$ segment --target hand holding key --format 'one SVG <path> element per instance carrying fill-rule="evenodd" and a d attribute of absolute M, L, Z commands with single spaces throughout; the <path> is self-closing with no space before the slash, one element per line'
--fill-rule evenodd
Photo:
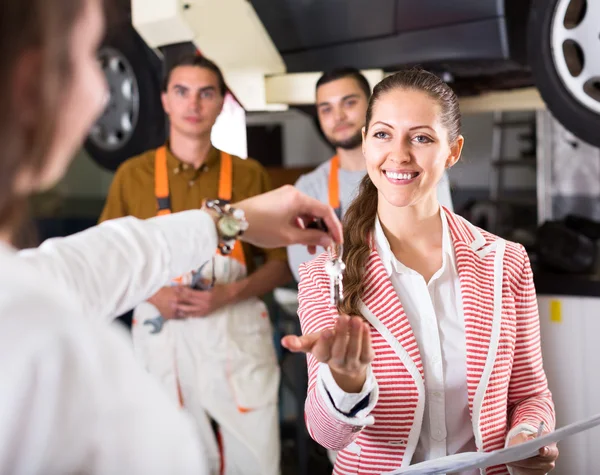
<path fill-rule="evenodd" d="M 368 365 L 372 362 L 374 355 L 371 342 L 370 325 L 359 317 L 350 317 L 346 315 L 340 315 L 333 327 L 319 332 L 301 336 L 289 335 L 283 338 L 281 342 L 284 347 L 293 352 L 311 353 L 320 362 L 327 363 L 338 386 L 347 393 L 359 393 L 365 383 Z"/>

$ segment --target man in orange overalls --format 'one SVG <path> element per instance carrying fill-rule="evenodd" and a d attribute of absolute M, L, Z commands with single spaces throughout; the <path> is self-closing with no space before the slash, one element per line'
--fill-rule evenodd
<path fill-rule="evenodd" d="M 218 254 L 196 273 L 180 277 L 176 282 L 169 282 L 148 301 L 141 304 L 134 310 L 133 339 L 136 353 L 149 371 L 157 377 L 174 399 L 194 415 L 213 462 L 213 473 L 271 475 L 279 474 L 279 438 L 277 402 L 279 371 L 272 341 L 272 331 L 266 307 L 259 297 L 290 281 L 285 249 L 263 250 L 237 242 L 233 252 L 226 256 Z M 235 202 L 270 190 L 270 181 L 265 169 L 253 159 L 244 160 L 218 150 L 211 145 L 211 130 L 223 106 L 226 88 L 222 74 L 215 64 L 202 57 L 192 56 L 175 63 L 166 77 L 163 95 L 163 106 L 170 119 L 170 139 L 165 145 L 124 162 L 116 173 L 100 221 L 131 215 L 143 219 L 162 214 L 201 207 L 206 198 Z M 165 320 L 164 327 L 152 325 L 158 318 Z M 257 268 L 254 261 L 261 256 L 265 262 Z"/>

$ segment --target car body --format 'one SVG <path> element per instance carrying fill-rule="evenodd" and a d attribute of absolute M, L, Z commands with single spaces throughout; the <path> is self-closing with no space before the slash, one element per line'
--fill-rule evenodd
<path fill-rule="evenodd" d="M 600 0 L 249 0 L 290 73 L 320 71 L 346 66 L 391 72 L 407 66 L 420 65 L 438 74 L 452 86 L 459 96 L 471 96 L 490 91 L 535 86 L 555 117 L 575 135 L 595 146 L 600 145 Z M 122 64 L 118 71 L 107 69 L 107 76 L 118 90 L 122 70 L 126 71 L 127 80 L 135 86 L 124 108 L 116 103 L 118 94 L 113 95 L 106 113 L 92 133 L 86 147 L 94 159 L 104 166 L 113 169 L 126 158 L 146 150 L 164 140 L 164 122 L 159 100 L 160 68 L 150 50 L 131 26 L 129 0 L 120 0 L 116 15 L 111 16 L 107 45 L 110 59 L 121 51 L 120 59 L 105 64 Z M 163 49 L 165 61 L 169 58 Z"/>

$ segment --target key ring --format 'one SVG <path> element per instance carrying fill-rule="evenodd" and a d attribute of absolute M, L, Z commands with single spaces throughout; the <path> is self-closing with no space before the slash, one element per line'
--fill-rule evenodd
<path fill-rule="evenodd" d="M 307 229 L 316 229 L 328 233 L 329 231 L 323 219 L 321 218 L 315 218 L 308 224 L 306 226 Z M 330 258 L 333 258 L 334 253 L 334 249 L 338 251 L 334 254 L 338 257 L 337 258 L 341 260 L 343 255 L 343 245 L 332 242 L 332 245 L 329 246 L 327 250 Z"/>
<path fill-rule="evenodd" d="M 330 259 L 333 259 L 334 256 L 339 260 L 341 261 L 343 256 L 343 244 L 339 244 L 333 243 L 328 247 L 328 251 Z"/>

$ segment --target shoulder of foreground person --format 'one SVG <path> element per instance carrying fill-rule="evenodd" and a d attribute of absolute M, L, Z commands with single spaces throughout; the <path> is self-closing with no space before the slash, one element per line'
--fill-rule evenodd
<path fill-rule="evenodd" d="M 212 256 L 219 243 L 213 219 L 210 215 L 200 210 L 189 210 L 144 220 L 131 217 L 114 219 L 67 237 L 49 239 L 37 248 L 24 250 L 17 254 L 18 262 L 13 262 L 12 268 L 29 269 L 26 278 L 44 277 L 41 287 L 59 287 L 68 293 L 66 298 L 73 306 L 77 305 L 77 314 L 82 318 L 109 321 L 129 310 L 148 298 L 173 278 L 198 267 Z M 0 272 L 5 269 L 0 265 Z"/>
<path fill-rule="evenodd" d="M 4 454 L 0 450 L 0 473 L 88 473 L 92 474 L 127 473 L 206 473 L 193 424 L 163 393 L 154 381 L 137 366 L 125 337 L 114 328 L 97 324 L 74 313 L 65 295 L 48 283 L 44 285 L 15 268 L 12 277 L 3 272 L 0 278 L 4 296 L 0 300 L 0 408 L 0 444 L 11 449 Z"/>

